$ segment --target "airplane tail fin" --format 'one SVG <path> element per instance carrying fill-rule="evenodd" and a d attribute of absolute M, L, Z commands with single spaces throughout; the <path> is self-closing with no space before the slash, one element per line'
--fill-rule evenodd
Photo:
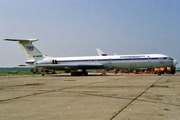
<path fill-rule="evenodd" d="M 96 49 L 97 52 L 99 56 L 107 56 L 107 54 L 106 54 L 99 49 Z"/>
<path fill-rule="evenodd" d="M 9 41 L 14 41 L 19 43 L 21 47 L 26 58 L 26 60 L 34 60 L 43 59 L 44 57 L 40 51 L 31 43 L 34 42 L 38 41 L 38 39 L 3 39 Z"/>

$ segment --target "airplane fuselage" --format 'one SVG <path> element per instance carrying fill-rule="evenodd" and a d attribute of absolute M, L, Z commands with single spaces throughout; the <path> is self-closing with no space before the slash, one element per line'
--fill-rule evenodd
<path fill-rule="evenodd" d="M 42 67 L 40 66 L 47 64 L 54 64 L 54 66 L 57 64 L 62 65 L 62 66 L 57 67 L 53 67 L 45 66 L 45 68 L 53 69 L 57 69 L 62 70 L 72 69 L 72 67 L 67 67 L 67 65 L 85 64 L 89 64 L 92 65 L 92 64 L 96 65 L 100 64 L 103 65 L 98 67 L 96 66 L 86 66 L 86 69 L 118 69 L 137 68 L 153 68 L 158 67 L 156 68 L 163 67 L 169 67 L 173 66 L 173 59 L 165 55 L 159 54 L 142 54 L 138 55 L 125 55 L 107 56 L 96 56 L 78 57 L 59 57 L 49 58 L 45 58 L 42 60 L 34 61 L 27 62 L 29 61 L 27 61 L 25 62 L 31 64 Z M 78 68 L 82 68 L 84 67 L 80 67 Z"/>

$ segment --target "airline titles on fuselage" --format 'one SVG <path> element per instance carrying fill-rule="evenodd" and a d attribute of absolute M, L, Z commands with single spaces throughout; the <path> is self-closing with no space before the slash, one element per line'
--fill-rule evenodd
<path fill-rule="evenodd" d="M 139 56 L 120 56 L 120 58 L 141 58 L 146 56 L 141 55 Z"/>

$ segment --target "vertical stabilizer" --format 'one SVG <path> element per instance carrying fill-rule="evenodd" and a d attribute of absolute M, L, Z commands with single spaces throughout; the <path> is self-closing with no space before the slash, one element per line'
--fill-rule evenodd
<path fill-rule="evenodd" d="M 14 41 L 19 43 L 21 47 L 26 58 L 26 60 L 36 60 L 43 59 L 43 57 L 42 53 L 31 43 L 34 42 L 38 41 L 38 39 L 3 39 L 9 41 Z"/>

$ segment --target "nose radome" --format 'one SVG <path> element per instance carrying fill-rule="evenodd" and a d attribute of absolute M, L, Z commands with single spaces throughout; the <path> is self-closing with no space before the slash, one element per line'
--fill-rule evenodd
<path fill-rule="evenodd" d="M 173 60 L 173 66 L 177 65 L 178 63 L 178 61 L 177 60 Z"/>

